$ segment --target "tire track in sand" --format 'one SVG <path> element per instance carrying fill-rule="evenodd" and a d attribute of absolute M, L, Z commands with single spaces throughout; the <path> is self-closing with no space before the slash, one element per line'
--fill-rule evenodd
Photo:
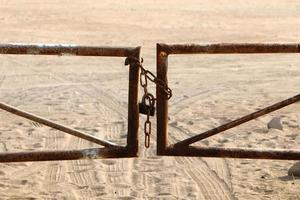
<path fill-rule="evenodd" d="M 201 166 L 202 171 L 198 171 L 194 172 L 190 171 L 185 172 L 191 175 L 190 176 L 196 183 L 199 187 L 197 188 L 204 188 L 202 192 L 205 194 L 205 199 L 219 199 L 216 197 L 220 197 L 220 199 L 235 199 L 232 195 L 231 184 L 229 185 L 226 183 L 229 182 L 230 184 L 230 180 L 226 179 L 224 174 L 224 177 L 220 178 L 218 174 L 223 174 L 218 172 L 228 171 L 224 170 L 225 169 L 229 169 L 226 167 L 228 166 L 223 164 L 223 162 L 219 163 L 216 164 L 218 170 L 217 173 L 213 170 L 210 169 L 206 162 L 199 158 L 189 158 L 192 160 L 196 160 L 193 164 L 198 167 Z M 151 151 L 149 151 L 144 148 L 142 148 L 140 155 L 143 155 L 149 158 L 149 152 L 151 155 Z M 177 161 L 175 162 L 180 163 L 182 160 L 182 158 L 178 157 L 174 159 Z M 141 165 L 142 161 L 140 163 L 138 159 L 136 162 L 135 160 L 135 166 Z M 139 168 L 135 168 L 135 170 L 136 170 L 141 173 L 141 172 Z M 206 185 L 208 181 L 210 184 L 210 186 Z M 152 155 L 155 155 L 155 152 L 152 151 Z M 184 132 L 180 132 L 181 136 Z M 141 142 L 140 146 L 144 145 Z M 204 175 L 209 174 L 209 177 Z M 154 122 L 153 127 L 155 127 L 155 123 Z M 207 173 L 203 173 L 204 170 Z M 146 187 L 150 184 L 148 184 L 144 187 Z M 227 182 L 223 181 L 225 179 Z M 119 113 L 123 113 L 125 112 L 121 112 Z M 145 177 L 141 179 L 145 179 Z M 142 141 L 144 140 L 139 140 Z M 228 173 L 223 173 L 226 174 Z M 201 178 L 196 178 L 199 177 Z"/>
<path fill-rule="evenodd" d="M 128 170 L 128 166 L 129 162 L 123 162 L 123 158 L 122 160 L 79 160 L 71 161 L 72 165 L 68 165 L 68 172 L 69 178 L 71 182 L 80 187 L 86 187 L 79 190 L 75 190 L 78 192 L 77 196 L 84 196 L 90 198 L 100 195 L 103 197 L 107 197 L 130 196 L 130 193 L 128 193 L 128 188 L 130 188 L 130 184 L 124 184 L 124 176 L 119 175 Z M 115 108 L 118 103 L 107 97 L 107 95 L 99 91 L 95 92 L 92 85 L 86 86 L 77 86 L 76 90 L 84 94 L 86 98 L 92 99 L 99 99 L 101 96 L 101 101 L 94 105 L 95 109 L 99 112 L 99 114 L 103 120 L 108 121 L 115 118 L 120 115 L 120 113 L 116 113 Z M 106 133 L 102 133 L 101 137 L 121 135 L 122 130 L 126 132 L 123 128 L 119 126 L 119 123 L 113 123 L 111 124 L 106 124 L 104 129 Z M 84 143 L 82 139 L 76 138 L 72 138 L 72 142 L 68 144 L 73 148 L 80 148 Z M 87 124 L 82 121 L 78 123 L 80 127 L 85 127 Z M 95 98 L 94 94 L 98 94 Z M 102 109 L 104 105 L 106 109 Z M 100 167 L 100 170 L 95 170 Z M 115 189 L 114 185 L 115 186 L 119 189 Z M 98 106 L 100 102 L 101 106 Z M 116 109 L 119 111 L 121 109 Z M 89 125 L 92 126 L 93 123 Z"/>
<path fill-rule="evenodd" d="M 221 86 L 216 88 L 202 92 L 200 92 L 190 95 L 190 97 L 176 102 L 172 105 L 171 112 L 173 121 L 176 121 L 176 116 L 180 114 L 180 112 L 184 110 L 186 108 L 186 104 L 193 108 L 193 104 L 197 103 L 202 100 L 217 94 L 219 95 L 220 93 L 224 92 L 224 90 Z M 228 165 L 226 159 L 220 158 L 201 158 L 201 160 L 207 164 L 209 168 L 213 170 L 220 178 L 224 180 L 231 190 L 232 190 L 231 176 L 231 173 Z M 182 134 L 189 137 L 194 136 L 189 134 L 192 131 L 186 130 L 182 130 L 181 128 L 174 124 L 168 126 L 172 127 L 176 130 L 175 132 L 178 138 L 173 142 L 178 141 L 183 139 L 185 138 L 180 135 Z M 171 138 L 174 131 L 172 131 L 170 135 Z M 176 133 L 176 132 L 177 131 L 181 132 L 181 134 Z"/>
<path fill-rule="evenodd" d="M 63 187 L 63 182 L 65 182 L 66 166 L 66 162 L 53 161 L 49 162 L 43 162 L 42 164 L 34 163 L 30 163 L 28 167 L 29 170 L 25 170 L 23 169 L 15 173 L 16 175 L 15 177 L 21 178 L 27 176 L 31 176 L 31 173 L 24 173 L 25 171 L 34 173 L 38 171 L 42 174 L 39 176 L 43 177 L 42 185 L 43 185 L 40 189 L 40 195 L 41 195 L 47 198 L 51 197 L 55 199 L 60 198 L 74 199 L 75 197 L 71 191 L 67 191 L 69 187 Z M 50 97 L 47 99 L 56 100 L 59 95 L 69 90 L 66 86 L 60 85 L 55 85 L 54 87 L 50 85 L 45 85 L 41 87 L 32 87 L 28 89 L 23 89 L 17 93 L 13 99 L 14 104 L 21 105 L 30 102 L 30 105 L 34 104 L 39 105 L 39 99 L 45 96 Z M 44 148 L 52 150 L 62 149 L 61 146 L 61 140 L 65 140 L 66 135 L 58 131 L 51 129 L 51 133 L 46 136 Z M 30 66 L 23 63 L 16 63 L 21 65 L 30 69 L 35 74 L 40 74 L 37 70 Z M 34 109 L 45 114 L 43 110 L 39 110 L 39 107 L 35 107 Z M 48 132 L 49 128 L 44 126 L 43 129 Z M 60 188 L 65 188 L 63 195 Z M 55 115 L 55 113 L 48 113 L 48 115 Z M 28 75 L 27 78 L 31 78 Z M 55 80 L 57 81 L 61 83 L 61 81 Z M 11 95 L 8 97 L 12 97 Z"/>
<path fill-rule="evenodd" d="M 24 169 L 24 167 L 13 172 L 14 179 L 26 179 L 30 177 L 34 178 L 35 180 L 48 175 L 47 181 L 45 183 L 43 180 L 43 186 L 38 189 L 33 191 L 37 195 L 44 195 L 49 192 L 55 198 L 59 197 L 59 187 L 56 187 L 56 189 L 53 189 L 53 183 L 58 183 L 63 181 L 61 174 L 64 173 L 63 168 L 57 161 L 52 162 L 34 163 L 26 163 L 25 167 L 29 170 Z M 11 94 L 5 97 L 6 101 L 13 105 L 18 106 L 27 107 L 26 103 L 30 102 L 30 104 L 39 105 L 39 99 L 43 96 L 51 93 L 51 89 L 57 93 L 63 91 L 58 89 L 46 86 L 49 88 L 45 90 L 45 87 L 39 89 L 39 88 L 32 87 L 28 89 L 23 89 L 20 91 L 11 91 L 15 93 L 9 93 Z M 48 149 L 58 149 L 59 146 L 57 140 L 60 136 L 61 133 L 58 133 L 51 130 L 53 132 L 46 136 L 45 145 L 44 147 Z M 34 130 L 38 127 L 30 128 L 34 132 L 41 132 L 40 126 L 38 130 Z M 34 111 L 31 110 L 30 112 L 40 112 L 39 108 L 35 106 Z M 43 129 L 43 131 L 50 131 L 47 129 Z M 43 134 L 40 134 L 39 137 L 43 136 Z M 28 80 L 31 76 L 27 76 Z"/>
<path fill-rule="evenodd" d="M 194 194 L 197 195 L 195 199 L 209 199 L 213 200 L 218 199 L 236 199 L 233 195 L 231 185 L 227 182 L 231 183 L 230 180 L 223 179 L 225 175 L 221 174 L 220 176 L 220 172 L 227 168 L 227 165 L 223 165 L 222 161 L 225 159 L 217 159 L 222 162 L 217 162 L 217 166 L 223 170 L 216 171 L 209 166 L 203 158 L 193 157 L 174 157 L 174 163 L 176 166 L 176 171 L 181 171 L 181 173 L 189 177 L 197 187 L 195 192 L 194 190 Z M 172 127 L 169 127 L 169 132 L 171 133 L 169 136 L 169 140 L 173 143 L 186 136 L 186 133 L 179 129 L 176 129 Z M 190 190 L 185 192 L 191 192 Z M 164 158 L 169 158 L 168 156 Z M 184 189 L 180 191 L 184 191 Z"/>
<path fill-rule="evenodd" d="M 72 191 L 75 197 L 88 197 L 92 198 L 100 194 L 105 194 L 105 188 L 99 187 L 94 185 L 99 185 L 100 180 L 97 179 L 97 171 L 91 170 L 96 168 L 95 163 L 98 161 L 90 160 L 74 160 L 76 161 L 71 161 L 66 164 L 67 172 L 68 179 L 73 186 Z M 69 137 L 67 144 L 68 148 L 76 149 L 82 147 L 83 142 L 84 140 L 77 138 L 73 137 Z M 75 86 L 71 88 L 74 89 L 74 88 L 85 96 L 90 99 L 85 101 L 93 100 L 92 99 L 94 95 L 91 95 L 91 93 L 87 92 L 92 85 L 87 85 L 83 86 Z M 108 113 L 112 113 L 116 111 L 102 112 L 95 106 L 98 111 L 99 111 L 99 115 L 104 115 L 104 117 L 109 119 L 115 117 Z M 109 99 L 106 102 L 109 108 L 115 108 L 117 103 Z M 86 122 L 78 120 L 76 126 L 81 127 L 86 127 Z M 65 81 L 63 78 L 56 76 L 56 79 L 60 79 L 61 83 Z M 105 130 L 111 130 L 113 131 L 118 129 L 109 127 Z M 49 169 L 49 172 L 55 171 L 56 173 L 57 171 Z M 109 135 L 115 135 L 115 133 L 109 133 Z M 57 175 L 53 175 L 49 177 L 57 177 Z M 107 95 L 100 95 L 102 100 L 102 97 Z M 122 167 L 120 170 L 118 171 L 123 171 Z M 107 179 L 106 182 L 110 182 Z M 120 113 L 116 114 L 119 115 Z M 71 125 L 74 126 L 74 124 Z M 98 188 L 96 189 L 92 188 Z"/>
<path fill-rule="evenodd" d="M 215 171 L 211 170 L 208 166 L 202 159 L 196 158 L 196 163 L 192 163 L 196 166 L 201 166 L 206 173 L 199 173 L 202 171 L 197 171 L 192 173 L 192 171 L 186 171 L 198 186 L 198 188 L 204 188 L 202 192 L 205 194 L 205 199 L 216 199 L 221 193 L 222 198 L 231 199 L 235 199 L 231 194 L 232 192 L 230 188 L 223 180 L 223 179 L 219 177 Z M 117 100 L 113 100 L 115 97 L 111 97 L 107 94 L 103 94 L 98 88 L 94 87 L 90 87 L 89 89 L 93 89 L 95 91 L 89 94 L 95 97 L 95 94 L 101 95 L 101 103 L 105 104 L 106 106 L 111 107 L 115 110 L 117 110 L 119 115 L 124 115 L 126 108 L 120 105 Z M 147 175 L 141 171 L 139 167 L 141 163 L 138 159 L 135 164 L 133 169 L 143 177 L 141 182 L 145 182 Z M 145 148 L 141 148 L 144 150 L 140 153 L 143 155 L 148 156 L 149 152 Z M 182 158 L 175 158 L 176 162 L 179 164 Z M 144 185 L 147 191 L 149 184 Z M 132 174 L 133 177 L 137 177 L 136 174 Z M 223 166 L 218 168 L 225 169 L 223 168 L 227 166 Z M 203 176 L 206 174 L 210 174 L 210 176 Z M 210 186 L 208 186 L 207 182 L 210 182 Z M 88 88 L 83 90 L 86 92 Z M 195 178 L 199 176 L 201 178 Z M 183 135 L 182 131 L 180 134 Z M 213 178 L 208 179 L 212 176 Z M 155 124 L 152 125 L 155 127 Z M 139 140 L 142 141 L 144 140 Z M 195 158 L 190 158 L 193 159 Z"/>

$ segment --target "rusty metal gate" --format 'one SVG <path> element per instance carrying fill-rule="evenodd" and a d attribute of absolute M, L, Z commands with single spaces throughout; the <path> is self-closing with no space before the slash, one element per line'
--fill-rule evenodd
<path fill-rule="evenodd" d="M 139 123 L 138 102 L 138 94 L 139 68 L 135 66 L 138 64 L 131 59 L 125 59 L 125 65 L 129 65 L 129 78 L 128 121 L 127 146 L 121 146 L 108 141 L 103 140 L 75 129 L 59 124 L 44 118 L 27 112 L 14 107 L 0 101 L 0 109 L 44 125 L 97 144 L 103 146 L 103 148 L 95 148 L 76 150 L 48 151 L 21 152 L 11 153 L 0 153 L 0 162 L 14 162 L 37 161 L 62 160 L 87 159 L 104 158 L 137 157 L 138 148 L 138 127 Z M 140 47 L 110 47 L 88 46 L 66 45 L 60 44 L 56 45 L 50 44 L 0 44 L 0 54 L 36 55 L 83 56 L 98 56 L 121 57 L 140 59 Z"/>
<path fill-rule="evenodd" d="M 239 148 L 227 148 L 205 147 L 190 146 L 191 144 L 215 135 L 249 121 L 289 105 L 300 101 L 300 94 L 272 105 L 250 114 L 225 124 L 171 145 L 168 144 L 168 100 L 163 90 L 159 87 L 156 88 L 157 96 L 157 154 L 167 156 L 188 156 L 211 157 L 245 158 L 260 159 L 271 159 L 294 160 L 300 160 L 300 151 L 294 150 L 262 150 Z M 300 44 L 230 44 L 188 45 L 179 45 L 157 44 L 157 77 L 167 83 L 168 56 L 172 54 L 247 54 L 276 53 L 300 53 Z"/>
<path fill-rule="evenodd" d="M 128 112 L 128 122 L 127 145 L 122 146 L 100 139 L 96 137 L 24 111 L 4 103 L 0 101 L 0 109 L 28 119 L 103 146 L 103 148 L 95 148 L 76 150 L 20 152 L 14 153 L 0 153 L 0 162 L 14 162 L 37 161 L 62 160 L 88 159 L 105 158 L 113 158 L 136 157 L 138 153 L 139 108 L 146 109 L 142 112 L 147 115 L 147 120 L 144 127 L 146 136 L 145 143 L 145 147 L 149 146 L 149 140 L 151 131 L 150 114 L 150 108 L 153 109 L 154 102 L 156 102 L 157 109 L 157 155 L 166 156 L 188 156 L 242 158 L 265 159 L 300 160 L 300 151 L 294 150 L 263 150 L 235 148 L 197 147 L 189 145 L 217 134 L 294 103 L 300 101 L 300 94 L 272 105 L 200 134 L 171 145 L 168 144 L 168 99 L 173 95 L 167 83 L 168 56 L 172 54 L 248 54 L 271 53 L 300 53 L 300 44 L 221 44 L 199 45 L 177 45 L 157 44 L 157 77 L 149 71 L 143 68 L 140 61 L 140 47 L 107 47 L 64 45 L 49 45 L 43 44 L 39 45 L 27 44 L 2 44 L 0 47 L 0 54 L 19 54 L 42 55 L 94 56 L 126 57 L 125 64 L 129 66 L 129 89 Z M 138 105 L 138 87 L 139 81 L 142 75 L 147 83 L 148 79 L 156 84 L 156 98 L 151 94 L 147 93 L 147 85 L 141 82 L 141 84 L 145 91 L 144 98 L 149 100 L 151 105 Z"/>

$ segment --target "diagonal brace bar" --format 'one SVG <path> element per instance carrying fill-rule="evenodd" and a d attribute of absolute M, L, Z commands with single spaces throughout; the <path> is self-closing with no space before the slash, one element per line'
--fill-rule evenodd
<path fill-rule="evenodd" d="M 64 126 L 36 115 L 26 112 L 9 105 L 2 102 L 0 102 L 0 109 L 2 109 L 8 112 L 25 118 L 47 126 L 55 129 L 69 134 L 86 140 L 103 146 L 106 147 L 115 147 L 119 145 L 117 145 L 113 143 L 108 141 L 102 140 L 96 137 L 77 130 Z"/>
<path fill-rule="evenodd" d="M 298 94 L 298 95 L 272 105 L 258 111 L 245 116 L 225 124 L 197 135 L 187 139 L 179 142 L 174 145 L 175 146 L 187 146 L 191 144 L 219 133 L 232 128 L 239 125 L 247 122 L 254 119 L 266 114 L 270 113 L 274 111 L 282 108 L 289 105 L 297 102 L 300 101 L 300 94 Z"/>

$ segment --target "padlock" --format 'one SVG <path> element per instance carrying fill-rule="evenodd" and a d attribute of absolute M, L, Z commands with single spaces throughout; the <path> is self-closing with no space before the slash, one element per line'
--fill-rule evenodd
<path fill-rule="evenodd" d="M 148 109 L 150 109 L 150 116 L 154 116 L 155 112 L 155 108 L 153 105 L 152 107 L 147 105 L 143 103 L 139 103 L 139 113 L 146 115 L 148 114 Z"/>

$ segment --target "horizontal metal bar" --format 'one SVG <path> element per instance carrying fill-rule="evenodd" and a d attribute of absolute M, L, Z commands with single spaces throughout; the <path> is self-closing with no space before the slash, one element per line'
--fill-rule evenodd
<path fill-rule="evenodd" d="M 43 55 L 60 55 L 58 56 L 66 55 L 71 56 L 69 55 L 76 56 L 106 56 L 123 57 L 127 57 L 136 54 L 137 51 L 139 51 L 139 47 L 134 48 L 130 47 L 112 47 L 90 46 L 83 46 L 63 44 L 31 44 L 15 43 L 10 44 L 0 44 L 0 54 L 20 54 Z"/>
<path fill-rule="evenodd" d="M 179 142 L 174 145 L 175 146 L 185 146 L 189 145 L 198 141 L 209 137 L 215 135 L 219 133 L 237 126 L 259 117 L 263 115 L 267 114 L 284 107 L 297 102 L 300 101 L 300 94 L 298 94 L 298 95 L 272 105 L 262 109 L 258 111 L 242 117 L 240 118 L 220 126 L 197 135 Z"/>
<path fill-rule="evenodd" d="M 165 44 L 158 44 L 160 50 L 168 54 L 244 54 L 275 53 L 300 53 L 300 44 L 272 44 L 250 43 L 239 43 L 241 44 L 233 43 L 221 43 L 219 44 L 206 44 L 202 45 L 192 44 L 175 44 L 171 45 Z"/>
<path fill-rule="evenodd" d="M 165 151 L 160 153 L 160 155 L 171 156 L 180 156 L 203 157 L 218 157 L 233 158 L 256 159 L 268 159 L 289 160 L 300 160 L 300 150 L 278 150 L 268 149 L 264 150 L 260 149 L 235 148 L 229 148 L 199 147 L 189 146 L 187 147 L 168 147 Z"/>
<path fill-rule="evenodd" d="M 10 113 L 23 117 L 32 121 L 34 121 L 47 126 L 63 132 L 86 140 L 103 146 L 108 147 L 114 147 L 118 145 L 108 141 L 102 140 L 94 136 L 86 134 L 86 133 L 59 124 L 41 117 L 24 111 L 16 108 L 7 104 L 0 102 L 0 109 L 2 109 Z"/>
<path fill-rule="evenodd" d="M 134 157 L 135 155 L 128 151 L 128 149 L 124 147 L 115 147 L 113 148 L 95 148 L 75 150 L 52 151 L 40 151 L 26 152 L 4 153 L 0 153 L 0 163 L 7 162 L 23 162 L 42 161 L 65 160 L 91 159 L 106 158 L 115 158 Z"/>

